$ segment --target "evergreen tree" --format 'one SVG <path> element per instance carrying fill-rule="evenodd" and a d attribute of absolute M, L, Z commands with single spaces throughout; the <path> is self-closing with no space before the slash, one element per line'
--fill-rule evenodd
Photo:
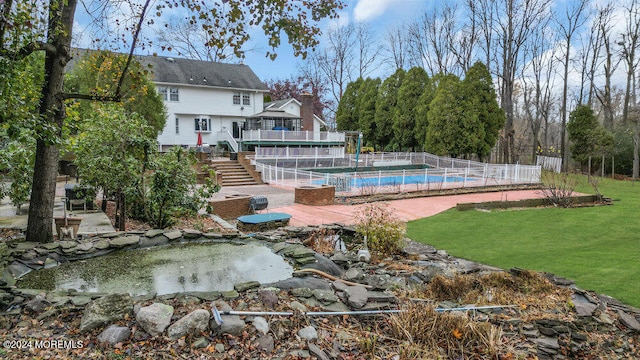
<path fill-rule="evenodd" d="M 410 149 L 415 150 L 415 148 L 421 144 L 417 130 L 417 105 L 423 92 L 429 81 L 429 77 L 424 69 L 420 67 L 412 67 L 406 74 L 398 91 L 398 98 L 393 124 L 394 138 L 394 142 L 400 150 Z"/>
<path fill-rule="evenodd" d="M 591 156 L 600 156 L 608 154 L 613 150 L 614 141 L 613 136 L 604 129 L 599 123 L 590 106 L 586 105 L 578 105 L 570 114 L 569 121 L 567 125 L 567 129 L 569 133 L 570 147 L 573 159 L 582 163 Z"/>
<path fill-rule="evenodd" d="M 381 150 L 384 150 L 390 145 L 393 138 L 393 122 L 398 100 L 398 93 L 406 72 L 402 69 L 397 69 L 395 73 L 388 78 L 381 84 L 376 103 L 375 122 L 376 126 L 375 139 L 375 146 Z"/>
<path fill-rule="evenodd" d="M 375 121 L 376 106 L 376 102 L 381 82 L 379 78 L 374 79 L 366 78 L 363 82 L 358 91 L 358 113 L 359 129 L 363 134 L 363 142 L 368 146 L 373 146 L 375 141 L 375 136 L 377 129 Z"/>
<path fill-rule="evenodd" d="M 481 62 L 476 62 L 467 72 L 463 84 L 463 90 L 470 101 L 473 108 L 477 114 L 479 122 L 483 128 L 484 137 L 478 143 L 478 147 L 474 151 L 480 159 L 484 159 L 488 156 L 498 140 L 499 130 L 504 126 L 505 120 L 505 113 L 500 107 L 497 101 L 497 96 L 494 89 L 491 76 L 485 65 Z"/>
<path fill-rule="evenodd" d="M 471 105 L 471 101 L 465 97 L 461 82 L 457 76 L 450 74 L 443 77 L 440 81 L 428 113 L 429 123 L 427 131 L 427 151 L 440 155 L 449 155 L 453 157 L 465 156 L 474 152 L 480 140 L 484 138 L 484 130 L 479 121 L 478 115 Z"/>
<path fill-rule="evenodd" d="M 337 131 L 353 131 L 358 130 L 359 123 L 358 122 L 358 92 L 363 82 L 363 78 L 358 78 L 357 80 L 348 84 L 339 102 L 336 114 Z"/>
<path fill-rule="evenodd" d="M 416 119 L 415 128 L 415 136 L 417 144 L 420 148 L 426 148 L 426 135 L 429 123 L 428 113 L 429 111 L 431 102 L 435 96 L 436 86 L 438 79 L 441 75 L 436 75 L 432 78 L 429 78 L 419 98 L 415 108 Z"/>

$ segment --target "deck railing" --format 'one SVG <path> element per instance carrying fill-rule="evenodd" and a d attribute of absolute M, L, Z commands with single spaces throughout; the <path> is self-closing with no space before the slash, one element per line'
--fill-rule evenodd
<path fill-rule="evenodd" d="M 291 142 L 295 141 L 314 142 L 323 142 L 344 143 L 345 139 L 345 134 L 340 132 L 325 132 L 303 131 L 271 130 L 245 130 L 243 133 L 243 141 L 258 141 L 281 142 Z"/>

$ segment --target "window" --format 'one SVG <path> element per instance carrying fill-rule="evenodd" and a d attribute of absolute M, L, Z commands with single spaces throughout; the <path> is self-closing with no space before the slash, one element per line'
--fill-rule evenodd
<path fill-rule="evenodd" d="M 233 104 L 236 105 L 250 105 L 250 93 L 246 92 L 234 92 L 233 95 Z M 241 102 L 242 99 L 242 104 Z"/>
<path fill-rule="evenodd" d="M 179 134 L 179 118 L 176 117 L 175 120 L 175 133 L 178 134 Z"/>
<path fill-rule="evenodd" d="M 179 101 L 179 88 L 175 87 L 170 87 L 169 90 L 169 100 L 171 101 L 175 101 L 175 102 Z"/>
<path fill-rule="evenodd" d="M 167 87 L 161 86 L 157 88 L 158 93 L 163 101 L 167 101 Z"/>
<path fill-rule="evenodd" d="M 174 87 L 158 86 L 157 89 L 158 93 L 163 101 L 167 101 L 178 102 L 179 100 L 179 89 L 178 87 Z"/>
<path fill-rule="evenodd" d="M 210 132 L 211 130 L 211 119 L 207 118 L 195 118 L 195 131 Z"/>

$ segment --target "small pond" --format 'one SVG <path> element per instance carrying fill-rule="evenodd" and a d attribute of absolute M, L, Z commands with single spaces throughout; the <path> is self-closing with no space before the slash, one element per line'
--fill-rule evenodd
<path fill-rule="evenodd" d="M 272 252 L 268 247 L 258 244 L 208 243 L 197 243 L 119 252 L 91 259 L 62 264 L 56 267 L 34 271 L 24 275 L 16 285 L 21 288 L 30 288 L 48 290 L 63 290 L 74 289 L 81 292 L 129 293 L 133 296 L 140 295 L 155 294 L 159 295 L 192 291 L 225 291 L 233 289 L 234 284 L 250 281 L 257 281 L 261 283 L 269 283 L 289 278 L 294 270 L 282 257 Z"/>

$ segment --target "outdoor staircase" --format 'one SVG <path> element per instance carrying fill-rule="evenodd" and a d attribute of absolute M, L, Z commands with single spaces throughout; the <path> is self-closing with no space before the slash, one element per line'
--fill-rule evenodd
<path fill-rule="evenodd" d="M 217 160 L 211 161 L 210 166 L 215 169 L 216 173 L 220 175 L 221 181 L 221 186 L 230 186 L 253 185 L 258 185 L 259 183 L 255 181 L 249 172 L 236 160 Z"/>

